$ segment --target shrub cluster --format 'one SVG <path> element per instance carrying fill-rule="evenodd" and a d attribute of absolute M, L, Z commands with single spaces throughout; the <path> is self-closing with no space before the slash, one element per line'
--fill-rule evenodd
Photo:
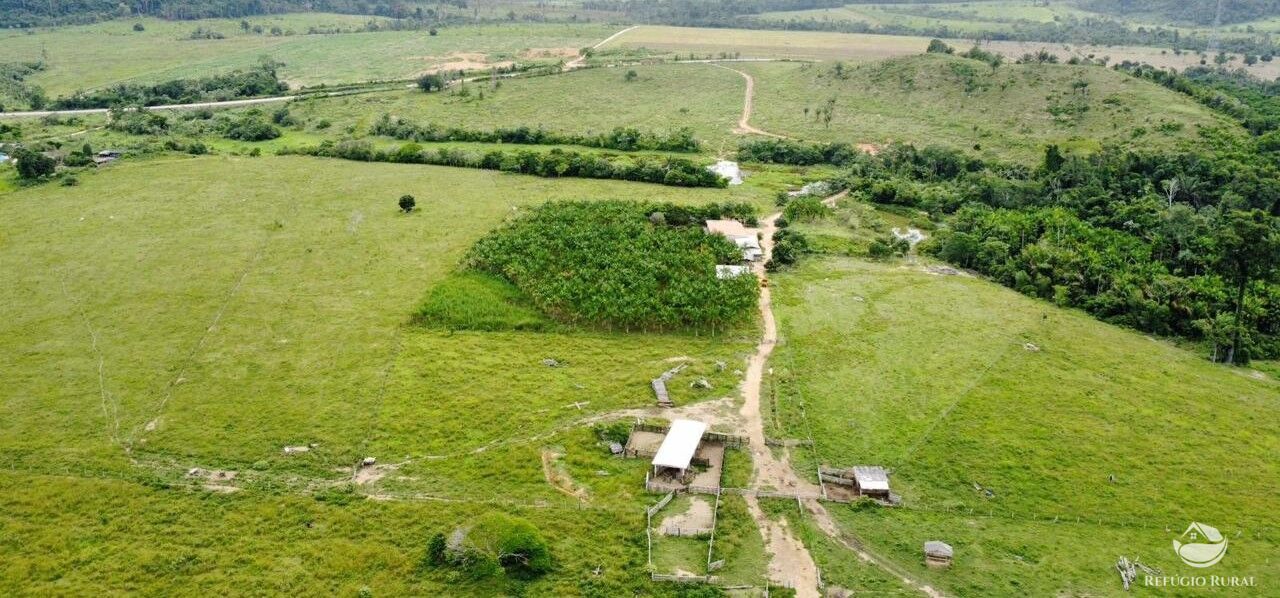
<path fill-rule="evenodd" d="M 415 142 L 476 142 L 544 145 L 575 145 L 625 151 L 651 151 L 696 152 L 699 148 L 698 141 L 693 137 L 692 129 L 684 128 L 666 134 L 644 132 L 628 127 L 618 127 L 607 133 L 593 134 L 557 133 L 525 126 L 484 131 L 442 126 L 434 123 L 420 125 L 384 114 L 373 126 L 371 133 Z"/>
<path fill-rule="evenodd" d="M 431 567 L 450 567 L 460 570 L 472 579 L 480 579 L 494 575 L 501 571 L 511 578 L 522 580 L 534 579 L 550 571 L 553 564 L 549 544 L 533 524 L 523 519 L 495 512 L 482 518 L 474 526 L 456 531 L 451 539 L 446 539 L 443 533 L 435 533 L 429 540 L 422 564 Z"/>
<path fill-rule="evenodd" d="M 716 278 L 715 265 L 740 262 L 740 250 L 725 238 L 705 232 L 699 219 L 676 225 L 670 215 L 697 212 L 670 205 L 621 201 L 589 202 L 552 202 L 539 207 L 484 237 L 470 250 L 465 262 L 468 267 L 508 279 L 547 315 L 565 322 L 614 329 L 650 331 L 685 329 L 718 330 L 752 313 L 758 292 L 754 277 Z M 697 215 L 714 216 L 709 209 Z"/>
<path fill-rule="evenodd" d="M 705 187 L 722 188 L 728 186 L 725 179 L 688 159 L 658 156 L 618 156 L 570 151 L 557 148 L 544 152 L 525 150 L 495 150 L 479 153 L 459 149 L 441 148 L 434 151 L 426 150 L 414 143 L 407 144 L 392 152 L 374 148 L 368 141 L 348 140 L 338 142 L 326 141 L 315 147 L 286 149 L 281 152 L 355 160 L 437 165 L 496 170 L 546 177 L 571 177 L 624 180 L 687 187 Z"/>

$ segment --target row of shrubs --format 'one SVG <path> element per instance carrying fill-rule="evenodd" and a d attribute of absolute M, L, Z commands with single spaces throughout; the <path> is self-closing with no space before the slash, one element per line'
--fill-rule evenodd
<path fill-rule="evenodd" d="M 78 92 L 71 96 L 55 100 L 50 107 L 59 110 L 103 108 L 126 105 L 133 106 L 149 106 L 226 100 L 283 94 L 288 91 L 288 85 L 277 77 L 277 69 L 281 64 L 267 61 L 252 69 L 195 79 L 176 79 L 153 84 L 121 83 L 90 92 Z"/>
<path fill-rule="evenodd" d="M 346 140 L 337 142 L 327 141 L 312 147 L 282 149 L 280 153 L 330 157 L 369 162 L 388 162 L 439 165 L 504 171 L 546 177 L 571 177 L 624 180 L 684 187 L 703 187 L 722 188 L 728 186 L 725 179 L 688 159 L 657 156 L 614 156 L 570 151 L 557 148 L 546 152 L 493 150 L 481 153 L 449 148 L 427 150 L 415 143 L 406 144 L 394 151 L 381 150 L 364 140 Z"/>
<path fill-rule="evenodd" d="M 253 142 L 274 139 L 282 134 L 277 125 L 285 126 L 296 124 L 286 107 L 281 107 L 268 115 L 257 109 L 233 115 L 220 115 L 216 117 L 212 111 L 197 111 L 184 114 L 178 122 L 186 122 L 185 132 L 192 134 L 214 132 L 228 139 Z M 163 135 L 170 132 L 173 125 L 171 119 L 162 114 L 145 110 L 128 110 L 113 108 L 108 127 L 113 130 L 134 135 Z"/>
<path fill-rule="evenodd" d="M 592 134 L 580 134 L 557 132 L 523 126 L 512 128 L 501 128 L 485 131 L 442 126 L 435 123 L 421 125 L 384 114 L 371 129 L 372 133 L 404 140 L 420 142 L 475 142 L 543 145 L 575 145 L 625 151 L 664 151 L 692 153 L 698 151 L 699 145 L 690 128 L 683 128 L 664 134 L 640 131 L 631 127 L 618 127 L 606 133 Z"/>

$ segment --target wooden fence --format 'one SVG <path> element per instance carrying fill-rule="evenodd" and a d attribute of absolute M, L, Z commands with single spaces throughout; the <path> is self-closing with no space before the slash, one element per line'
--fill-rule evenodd
<path fill-rule="evenodd" d="M 719 576 L 703 575 L 705 576 L 683 575 L 674 575 L 651 573 L 651 581 L 686 583 L 718 584 L 720 580 Z"/>
<path fill-rule="evenodd" d="M 765 445 L 787 448 L 801 446 L 813 446 L 814 442 L 810 439 L 783 439 L 765 438 Z"/>
<path fill-rule="evenodd" d="M 702 440 L 709 442 L 718 442 L 730 448 L 739 448 L 748 444 L 748 439 L 744 436 L 727 434 L 717 432 L 707 431 L 702 434 Z M 641 422 L 636 422 L 633 426 L 632 430 L 665 434 L 669 431 L 669 426 L 665 426 Z"/>
<path fill-rule="evenodd" d="M 769 499 L 814 500 L 824 500 L 831 502 L 847 503 L 847 500 L 828 499 L 817 493 L 786 492 L 746 488 L 735 488 L 725 487 L 719 488 L 695 485 L 689 485 L 673 491 L 677 493 L 684 493 L 710 495 L 732 494 Z M 646 490 L 650 492 L 673 492 L 671 488 L 658 485 L 646 478 Z"/>
<path fill-rule="evenodd" d="M 667 536 L 700 538 L 713 536 L 714 528 L 687 528 L 676 526 L 667 526 L 660 529 L 661 534 Z"/>

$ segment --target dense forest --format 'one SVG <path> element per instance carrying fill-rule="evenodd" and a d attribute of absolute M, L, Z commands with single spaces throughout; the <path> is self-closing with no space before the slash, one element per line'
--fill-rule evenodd
<path fill-rule="evenodd" d="M 1153 333 L 1205 341 L 1214 360 L 1239 362 L 1280 356 L 1280 176 L 1275 153 L 1224 139 L 1207 139 L 1203 151 L 1168 154 L 1110 148 L 1091 155 L 1066 155 L 1056 146 L 1047 147 L 1043 163 L 1036 168 L 982 161 L 948 148 L 896 145 L 873 157 L 835 145 L 808 147 L 790 141 L 770 140 L 747 143 L 740 155 L 743 159 L 812 163 L 816 156 L 832 156 L 847 170 L 843 182 L 858 199 L 923 211 L 939 223 L 939 231 L 921 249 L 963 267 L 971 268 L 1021 292 L 1085 310 L 1106 321 Z"/>

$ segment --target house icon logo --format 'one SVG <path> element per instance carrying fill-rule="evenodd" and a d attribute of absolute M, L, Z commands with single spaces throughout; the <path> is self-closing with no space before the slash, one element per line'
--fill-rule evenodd
<path fill-rule="evenodd" d="M 1209 567 L 1219 562 L 1224 556 L 1228 546 L 1228 541 L 1216 528 L 1197 522 L 1193 522 L 1180 537 L 1172 542 L 1174 550 L 1184 563 L 1192 567 L 1201 568 Z"/>

